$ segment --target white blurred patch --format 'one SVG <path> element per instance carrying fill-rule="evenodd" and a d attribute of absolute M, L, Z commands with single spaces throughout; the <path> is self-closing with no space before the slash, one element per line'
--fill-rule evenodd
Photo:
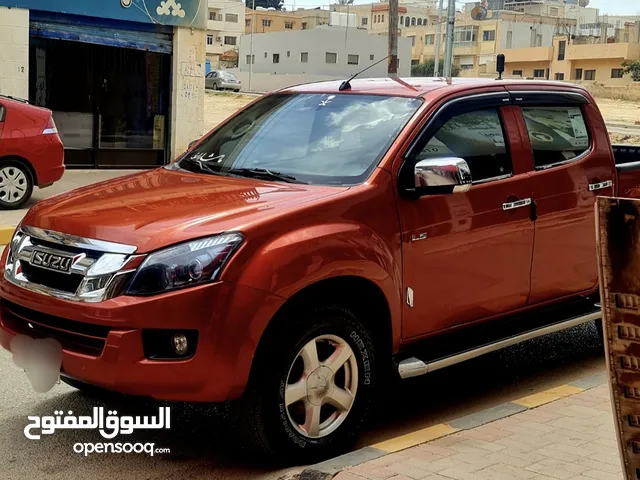
<path fill-rule="evenodd" d="M 28 379 L 36 392 L 40 393 L 44 393 L 52 389 L 58 380 L 62 363 L 62 345 L 56 340 L 51 338 L 43 339 L 34 339 L 25 335 L 18 335 L 11 340 L 10 349 L 13 355 L 13 360 L 14 364 L 25 371 Z"/>

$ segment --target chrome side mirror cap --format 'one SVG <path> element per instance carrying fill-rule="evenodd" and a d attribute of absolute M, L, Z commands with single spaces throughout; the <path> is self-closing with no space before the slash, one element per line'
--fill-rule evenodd
<path fill-rule="evenodd" d="M 472 183 L 472 179 L 470 169 L 467 163 L 464 159 L 456 157 L 444 157 L 422 160 L 417 163 L 414 168 L 414 185 L 416 192 L 423 195 L 465 192 L 469 190 Z"/>

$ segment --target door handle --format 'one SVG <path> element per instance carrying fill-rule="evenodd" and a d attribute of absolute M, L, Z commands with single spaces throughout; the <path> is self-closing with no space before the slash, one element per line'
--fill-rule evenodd
<path fill-rule="evenodd" d="M 524 207 L 531 205 L 532 201 L 531 198 L 526 198 L 524 199 L 511 202 L 503 203 L 503 211 L 511 210 Z"/>
<path fill-rule="evenodd" d="M 610 180 L 607 181 L 591 184 L 590 183 L 588 187 L 589 191 L 594 191 L 610 187 L 613 185 L 613 182 Z"/>

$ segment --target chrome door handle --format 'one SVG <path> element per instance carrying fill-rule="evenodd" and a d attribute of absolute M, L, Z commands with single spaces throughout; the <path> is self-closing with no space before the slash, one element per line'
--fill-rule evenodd
<path fill-rule="evenodd" d="M 502 207 L 504 211 L 520 208 L 531 205 L 532 202 L 531 198 L 526 198 L 524 199 L 512 202 L 503 203 Z"/>
<path fill-rule="evenodd" d="M 591 184 L 590 183 L 588 187 L 589 191 L 594 191 L 610 187 L 613 185 L 613 182 L 610 180 L 602 182 Z"/>

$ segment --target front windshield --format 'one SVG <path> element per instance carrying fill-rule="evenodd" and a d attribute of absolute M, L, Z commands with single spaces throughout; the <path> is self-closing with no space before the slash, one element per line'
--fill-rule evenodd
<path fill-rule="evenodd" d="M 211 174 L 251 176 L 273 180 L 286 180 L 312 184 L 337 185 L 357 184 L 365 180 L 378 163 L 397 135 L 421 104 L 421 99 L 373 95 L 341 94 L 275 94 L 263 98 L 211 134 L 174 164 L 178 168 Z"/>

